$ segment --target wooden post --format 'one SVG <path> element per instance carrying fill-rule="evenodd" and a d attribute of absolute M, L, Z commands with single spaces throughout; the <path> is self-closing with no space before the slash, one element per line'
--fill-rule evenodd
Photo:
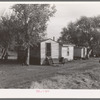
<path fill-rule="evenodd" d="M 27 49 L 27 53 L 26 64 L 29 65 L 30 63 L 30 45 Z"/>

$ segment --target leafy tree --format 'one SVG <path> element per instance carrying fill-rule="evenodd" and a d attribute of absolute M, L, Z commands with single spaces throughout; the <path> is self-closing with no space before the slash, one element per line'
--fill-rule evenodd
<path fill-rule="evenodd" d="M 64 42 L 64 41 L 66 42 L 67 41 L 71 43 L 73 43 L 78 46 L 84 46 L 88 47 L 89 51 L 88 49 L 88 55 L 89 57 L 92 51 L 93 53 L 94 48 L 98 47 L 100 44 L 100 29 L 99 31 L 100 23 L 100 17 L 86 17 L 84 16 L 82 17 L 78 20 L 77 21 L 72 23 L 72 21 L 68 26 L 68 27 L 63 29 L 61 33 L 60 41 Z M 66 37 L 70 37 L 71 38 L 66 38 Z M 68 31 L 63 31 L 66 30 Z M 63 36 L 62 34 L 63 32 Z"/>
<path fill-rule="evenodd" d="M 21 27 L 17 29 L 20 30 L 17 33 L 17 39 L 16 37 L 17 43 L 18 43 L 23 46 L 23 47 L 27 49 L 27 55 L 26 64 L 29 65 L 30 50 L 30 46 L 36 45 L 41 39 L 42 37 L 40 36 L 43 36 L 45 31 L 47 27 L 47 22 L 50 18 L 51 17 L 53 16 L 56 10 L 55 11 L 55 7 L 54 5 L 44 4 L 17 4 L 12 7 L 12 8 L 15 14 L 16 22 L 17 22 L 17 26 Z"/>
<path fill-rule="evenodd" d="M 5 56 L 8 51 L 8 50 L 10 47 L 15 45 L 14 36 L 14 27 L 12 26 L 16 25 L 14 23 L 14 16 L 9 16 L 11 17 L 6 16 L 5 17 L 1 17 L 0 24 L 0 46 L 2 49 L 2 55 L 1 59 L 4 59 Z"/>

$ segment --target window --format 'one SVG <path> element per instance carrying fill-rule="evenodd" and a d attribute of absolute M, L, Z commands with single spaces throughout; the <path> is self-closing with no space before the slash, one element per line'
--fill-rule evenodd
<path fill-rule="evenodd" d="M 69 47 L 67 47 L 67 56 L 69 56 Z"/>
<path fill-rule="evenodd" d="M 51 56 L 51 43 L 46 43 L 46 56 Z"/>

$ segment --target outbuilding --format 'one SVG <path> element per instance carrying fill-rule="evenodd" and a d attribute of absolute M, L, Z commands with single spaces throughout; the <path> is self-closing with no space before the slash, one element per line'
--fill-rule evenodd
<path fill-rule="evenodd" d="M 69 61 L 73 60 L 74 58 L 74 45 L 72 44 L 63 44 L 62 47 L 61 54 L 62 52 L 62 57 L 65 57 L 63 58 Z"/>
<path fill-rule="evenodd" d="M 74 49 L 74 59 L 78 59 L 82 58 L 82 59 L 86 58 L 87 54 L 87 48 L 85 47 L 79 47 L 75 46 Z"/>
<path fill-rule="evenodd" d="M 46 58 L 47 57 L 51 57 L 54 62 L 58 62 L 60 57 L 61 57 L 61 45 L 57 42 L 51 39 L 48 39 L 41 41 L 38 45 L 30 48 L 30 64 L 38 64 L 42 65 L 44 62 Z"/>

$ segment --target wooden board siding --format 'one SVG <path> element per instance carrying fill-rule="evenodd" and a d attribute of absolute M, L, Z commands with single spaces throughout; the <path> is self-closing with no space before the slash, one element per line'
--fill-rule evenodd
<path fill-rule="evenodd" d="M 53 41 L 52 40 L 51 47 L 51 57 L 53 58 L 57 58 L 58 60 L 59 56 L 59 44 Z"/>
<path fill-rule="evenodd" d="M 76 47 L 74 49 L 74 58 L 81 58 L 81 50 L 83 49 Z"/>
<path fill-rule="evenodd" d="M 88 48 L 84 47 L 82 49 L 82 56 L 80 57 L 85 58 L 87 54 L 87 49 Z"/>
<path fill-rule="evenodd" d="M 85 56 L 87 56 L 87 48 L 85 48 Z"/>
<path fill-rule="evenodd" d="M 81 58 L 85 57 L 84 56 L 84 48 L 82 48 L 81 51 Z"/>
<path fill-rule="evenodd" d="M 46 43 L 51 43 L 51 55 L 52 59 L 59 59 L 59 43 L 56 42 L 52 40 L 47 40 L 43 42 L 41 42 L 41 48 L 40 46 L 41 50 L 40 48 L 41 56 L 40 54 L 41 58 L 41 65 L 46 57 Z"/>
<path fill-rule="evenodd" d="M 63 57 L 68 60 L 68 61 L 73 60 L 74 52 L 74 47 L 72 46 L 63 46 L 62 49 L 62 57 Z"/>
<path fill-rule="evenodd" d="M 69 48 L 69 55 L 70 55 L 68 60 L 73 60 L 74 56 L 74 47 L 72 46 L 70 47 Z"/>
<path fill-rule="evenodd" d="M 40 60 L 41 64 L 42 64 L 46 57 L 45 53 L 46 51 L 45 46 L 45 42 L 41 42 L 40 49 L 40 56 L 41 62 Z"/>
<path fill-rule="evenodd" d="M 59 58 L 63 57 L 62 56 L 62 47 L 63 46 L 59 45 Z"/>

